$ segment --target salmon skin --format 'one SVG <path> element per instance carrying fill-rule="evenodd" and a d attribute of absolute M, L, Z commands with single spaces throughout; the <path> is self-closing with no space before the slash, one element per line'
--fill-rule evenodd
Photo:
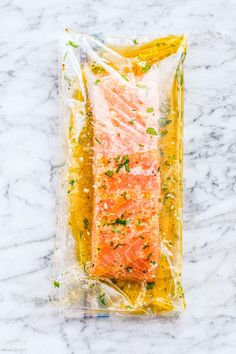
<path fill-rule="evenodd" d="M 158 217 L 160 190 L 160 184 L 159 161 L 157 145 L 158 141 L 158 121 L 159 113 L 158 90 L 158 69 L 155 67 L 142 77 L 138 84 L 132 76 L 128 83 L 123 77 L 119 80 L 110 73 L 105 73 L 98 78 L 88 69 L 87 76 L 88 93 L 92 108 L 94 128 L 94 152 L 93 163 L 94 185 L 94 211 L 92 231 L 92 263 L 88 274 L 94 277 L 100 277 L 139 282 L 155 280 L 158 265 L 159 249 L 159 240 Z"/>

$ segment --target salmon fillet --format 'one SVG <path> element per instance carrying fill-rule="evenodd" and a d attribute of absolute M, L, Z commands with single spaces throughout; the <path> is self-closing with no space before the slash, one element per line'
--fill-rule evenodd
<path fill-rule="evenodd" d="M 90 72 L 88 76 L 88 92 L 92 106 L 94 121 L 94 158 L 93 162 L 94 186 L 94 212 L 92 232 L 92 264 L 89 272 L 91 276 L 102 277 L 134 281 L 154 281 L 158 264 L 159 248 L 158 212 L 159 206 L 160 180 L 157 144 L 158 119 L 159 111 L 157 81 L 158 71 L 153 71 L 145 75 L 142 80 L 142 85 L 137 86 L 132 78 L 132 85 L 115 78 L 110 74 L 103 75 L 98 79 Z"/>

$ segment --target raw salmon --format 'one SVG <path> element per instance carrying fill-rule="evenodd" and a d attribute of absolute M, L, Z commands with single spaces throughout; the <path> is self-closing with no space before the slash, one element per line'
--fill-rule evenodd
<path fill-rule="evenodd" d="M 158 90 L 158 69 L 155 68 L 149 72 L 137 83 L 134 77 L 130 77 L 129 83 L 125 79 L 118 80 L 109 73 L 98 76 L 93 75 L 91 71 L 87 72 L 88 80 L 88 93 L 93 104 L 92 109 L 94 125 L 94 155 L 93 159 L 94 189 L 94 211 L 92 233 L 92 263 L 89 271 L 91 276 L 136 281 L 154 281 L 158 264 L 159 248 L 158 211 L 159 207 L 160 187 L 159 162 L 157 145 L 158 119 L 159 113 Z"/>

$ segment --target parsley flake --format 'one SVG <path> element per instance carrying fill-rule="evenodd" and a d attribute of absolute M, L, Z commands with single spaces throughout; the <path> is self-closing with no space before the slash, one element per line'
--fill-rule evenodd
<path fill-rule="evenodd" d="M 160 127 L 162 128 L 166 126 L 172 122 L 173 121 L 168 119 L 162 118 L 161 118 L 159 122 L 160 122 Z"/>
<path fill-rule="evenodd" d="M 122 167 L 125 167 L 125 170 L 128 172 L 130 172 L 129 163 L 129 157 L 128 155 L 124 155 L 122 159 L 122 162 L 118 164 L 116 171 L 116 173 L 120 173 L 119 172 Z"/>
<path fill-rule="evenodd" d="M 167 135 L 168 131 L 167 130 L 163 130 L 161 133 L 161 137 L 163 137 Z"/>
<path fill-rule="evenodd" d="M 94 81 L 94 85 L 96 85 L 97 86 L 101 81 L 102 80 L 98 79 Z"/>
<path fill-rule="evenodd" d="M 146 290 L 147 289 L 148 290 L 153 289 L 153 288 L 155 284 L 155 282 L 147 282 Z"/>
<path fill-rule="evenodd" d="M 115 224 L 125 225 L 126 226 L 128 222 L 128 220 L 127 219 L 123 219 L 117 218 L 114 223 Z"/>
<path fill-rule="evenodd" d="M 128 172 L 130 172 L 130 169 L 128 164 L 125 164 L 125 170 Z"/>
<path fill-rule="evenodd" d="M 121 74 L 121 76 L 124 80 L 128 82 L 129 80 L 125 75 Z"/>
<path fill-rule="evenodd" d="M 73 186 L 75 182 L 74 178 L 73 180 L 72 178 L 69 182 L 70 185 Z"/>
<path fill-rule="evenodd" d="M 68 45 L 72 46 L 72 47 L 77 48 L 80 46 L 75 43 L 76 42 L 70 41 L 68 41 Z"/>
<path fill-rule="evenodd" d="M 140 69 L 141 67 L 142 72 L 144 72 L 144 73 L 150 70 L 151 66 L 149 63 L 145 62 L 141 62 L 140 65 Z"/>
<path fill-rule="evenodd" d="M 99 302 L 101 306 L 106 306 L 107 302 L 106 304 L 106 300 L 105 293 L 101 294 L 98 298 Z"/>
<path fill-rule="evenodd" d="M 105 175 L 109 177 L 113 177 L 113 173 L 114 174 L 112 170 L 107 170 L 105 173 Z"/>
<path fill-rule="evenodd" d="M 157 136 L 158 134 L 156 130 L 154 129 L 156 128 L 150 127 L 148 128 L 147 128 L 146 132 L 151 135 Z"/>
<path fill-rule="evenodd" d="M 179 82 L 181 86 L 183 85 L 184 81 L 184 75 L 182 69 L 179 74 Z"/>

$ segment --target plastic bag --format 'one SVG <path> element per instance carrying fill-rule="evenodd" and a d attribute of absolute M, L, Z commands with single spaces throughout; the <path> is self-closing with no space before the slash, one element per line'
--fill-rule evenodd
<path fill-rule="evenodd" d="M 55 254 L 55 265 L 53 274 L 54 298 L 58 301 L 63 317 L 106 316 L 113 313 L 123 315 L 163 315 L 183 311 L 185 304 L 181 279 L 182 235 L 182 169 L 183 147 L 183 64 L 186 53 L 186 36 L 170 36 L 154 39 L 142 36 L 130 39 L 88 35 L 66 30 L 60 42 L 60 90 L 63 151 L 65 163 L 62 169 L 62 181 Z"/>

